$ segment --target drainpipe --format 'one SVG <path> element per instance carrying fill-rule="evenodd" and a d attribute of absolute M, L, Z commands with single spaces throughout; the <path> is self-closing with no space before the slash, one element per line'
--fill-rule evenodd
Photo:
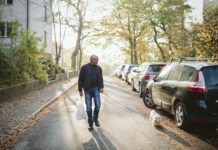
<path fill-rule="evenodd" d="M 27 30 L 29 33 L 29 0 L 27 0 Z"/>

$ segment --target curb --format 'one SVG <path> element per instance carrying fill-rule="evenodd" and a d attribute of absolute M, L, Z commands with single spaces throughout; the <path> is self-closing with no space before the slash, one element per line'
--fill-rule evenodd
<path fill-rule="evenodd" d="M 59 97 L 65 93 L 71 88 L 76 85 L 77 81 L 78 80 L 74 80 L 69 82 L 73 82 L 71 86 L 68 87 L 59 94 L 54 97 L 54 98 L 50 100 L 39 108 L 28 117 L 23 121 L 20 123 L 15 127 L 11 130 L 8 132 L 12 132 L 17 129 L 25 123 L 32 118 L 33 118 L 42 111 L 48 106 L 57 100 Z M 4 135 L 0 138 L 5 138 L 3 137 L 9 133 L 5 133 L 7 134 L 2 134 Z"/>

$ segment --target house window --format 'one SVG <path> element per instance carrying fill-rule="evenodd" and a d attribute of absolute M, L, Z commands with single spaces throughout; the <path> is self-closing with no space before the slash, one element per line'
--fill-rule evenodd
<path fill-rule="evenodd" d="M 6 23 L 2 22 L 0 24 L 0 35 L 1 37 L 5 37 L 5 24 Z"/>
<path fill-rule="evenodd" d="M 13 4 L 13 0 L 5 0 L 6 2 L 6 4 Z"/>
<path fill-rule="evenodd" d="M 0 0 L 0 4 L 5 4 L 5 5 L 9 4 L 13 4 L 13 0 Z"/>
<path fill-rule="evenodd" d="M 10 37 L 12 30 L 12 28 L 11 23 L 5 22 L 0 22 L 0 37 Z"/>
<path fill-rule="evenodd" d="M 44 5 L 44 20 L 46 23 L 47 19 L 47 7 L 48 6 Z"/>
<path fill-rule="evenodd" d="M 44 45 L 47 46 L 47 33 L 48 32 L 44 31 Z"/>

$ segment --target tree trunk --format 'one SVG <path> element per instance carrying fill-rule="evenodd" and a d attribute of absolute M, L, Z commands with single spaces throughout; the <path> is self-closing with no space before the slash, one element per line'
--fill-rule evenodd
<path fill-rule="evenodd" d="M 134 60 L 133 64 L 137 64 L 138 62 L 138 60 L 136 47 L 135 43 L 133 48 L 134 54 Z"/>
<path fill-rule="evenodd" d="M 55 16 L 53 8 L 53 1 L 51 0 L 49 1 L 51 12 L 52 22 L 54 33 L 55 47 L 55 61 L 58 66 L 59 64 L 59 60 L 58 51 L 58 47 L 56 33 L 56 27 L 55 20 Z"/>
<path fill-rule="evenodd" d="M 130 63 L 133 64 L 134 62 L 134 48 L 133 43 L 131 39 L 129 39 L 130 53 Z"/>
<path fill-rule="evenodd" d="M 154 24 L 154 29 L 155 35 L 154 36 L 154 40 L 157 46 L 160 51 L 162 58 L 163 62 L 166 62 L 166 57 L 165 57 L 163 48 L 161 47 L 157 39 L 157 30 L 155 25 Z"/>
<path fill-rule="evenodd" d="M 79 64 L 78 69 L 80 70 L 81 69 L 82 61 L 82 51 L 83 53 L 82 48 L 80 48 L 80 49 L 79 53 L 80 51 L 79 58 Z"/>
<path fill-rule="evenodd" d="M 77 38 L 76 45 L 71 57 L 72 64 L 71 67 L 74 73 L 76 70 L 77 72 L 76 67 L 77 65 L 76 60 L 78 53 L 80 49 L 81 44 L 81 40 L 83 25 L 83 20 L 81 12 L 78 10 L 79 20 L 78 30 L 77 34 Z"/>

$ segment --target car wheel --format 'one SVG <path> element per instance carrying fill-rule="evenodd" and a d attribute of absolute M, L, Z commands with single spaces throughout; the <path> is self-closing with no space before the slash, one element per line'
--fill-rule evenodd
<path fill-rule="evenodd" d="M 150 94 L 149 90 L 146 90 L 145 94 L 143 96 L 143 101 L 145 105 L 146 106 L 150 108 L 155 108 L 155 105 L 153 101 L 151 93 Z"/>
<path fill-rule="evenodd" d="M 174 116 L 176 124 L 178 127 L 184 129 L 188 127 L 188 123 L 186 115 L 185 108 L 184 104 L 180 102 L 179 102 L 175 105 L 174 110 Z"/>
<path fill-rule="evenodd" d="M 134 86 L 134 81 L 132 81 L 132 91 L 136 91 L 136 90 Z"/>

